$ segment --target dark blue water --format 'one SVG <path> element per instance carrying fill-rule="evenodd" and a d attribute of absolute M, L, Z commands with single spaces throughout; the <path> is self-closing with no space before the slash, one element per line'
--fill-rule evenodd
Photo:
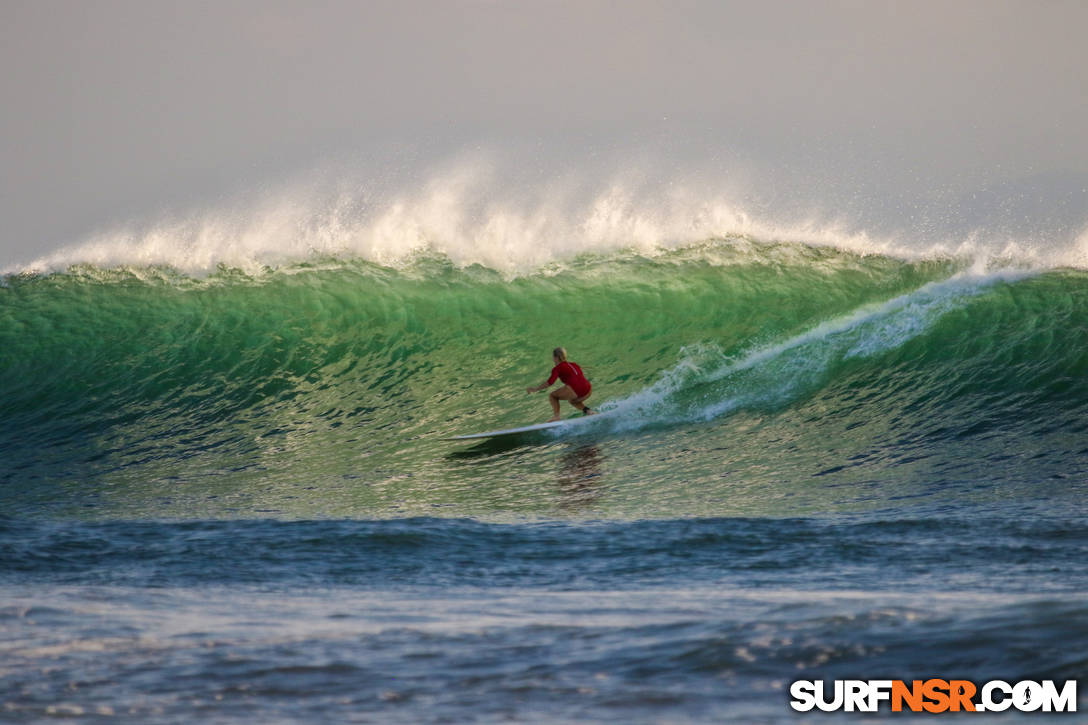
<path fill-rule="evenodd" d="M 1088 602 L 1084 598 L 1088 537 L 1082 512 L 997 508 L 974 511 L 789 518 L 497 523 L 435 518 L 365 521 L 74 522 L 6 520 L 0 527 L 3 716 L 10 722 L 32 722 L 60 715 L 107 721 L 123 716 L 142 722 L 221 721 L 278 722 L 715 722 L 787 722 L 801 716 L 788 708 L 787 688 L 794 679 L 959 677 L 977 681 L 1082 678 L 1088 666 Z"/>

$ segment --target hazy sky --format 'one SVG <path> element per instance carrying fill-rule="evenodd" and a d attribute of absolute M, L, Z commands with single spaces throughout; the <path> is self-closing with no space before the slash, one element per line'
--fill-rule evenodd
<path fill-rule="evenodd" d="M 115 223 L 215 201 L 256 185 L 281 181 L 333 160 L 381 158 L 394 165 L 398 148 L 417 161 L 481 144 L 535 149 L 532 164 L 549 157 L 572 164 L 599 151 L 646 153 L 682 164 L 711 158 L 740 159 L 793 178 L 806 174 L 840 194 L 925 196 L 929 188 L 961 192 L 1030 178 L 1056 179 L 1075 188 L 1088 173 L 1088 3 L 1079 0 L 1015 2 L 766 2 L 499 1 L 419 2 L 278 2 L 270 0 L 198 2 L 3 0 L 0 4 L 0 168 L 0 265 L 29 259 Z"/>

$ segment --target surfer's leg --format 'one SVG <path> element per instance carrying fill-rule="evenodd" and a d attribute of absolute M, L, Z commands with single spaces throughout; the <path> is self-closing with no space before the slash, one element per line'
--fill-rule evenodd
<path fill-rule="evenodd" d="M 578 409 L 586 415 L 595 415 L 596 413 L 588 408 L 589 407 L 583 403 L 587 398 L 591 396 L 592 391 L 584 396 L 576 398 L 570 401 L 572 405 Z"/>
<path fill-rule="evenodd" d="M 561 420 L 560 407 L 560 400 L 574 401 L 577 396 L 569 386 L 565 385 L 549 393 L 549 398 L 553 411 L 553 418 L 548 422 Z"/>

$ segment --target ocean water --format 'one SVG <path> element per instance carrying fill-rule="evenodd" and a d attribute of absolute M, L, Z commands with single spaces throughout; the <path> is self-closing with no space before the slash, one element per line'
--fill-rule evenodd
<path fill-rule="evenodd" d="M 423 249 L 393 262 L 372 254 L 317 254 L 256 268 L 222 263 L 197 272 L 173 259 L 92 260 L 8 274 L 0 289 L 0 720 L 7 722 L 650 722 L 870 722 L 863 714 L 802 715 L 789 708 L 789 684 L 796 679 L 1080 679 L 1080 715 L 1088 703 L 1088 275 L 1076 266 L 948 254 L 906 255 L 743 235 L 555 254 L 522 268 Z M 469 445 L 447 436 L 539 422 L 551 415 L 545 396 L 524 393 L 547 374 L 555 345 L 564 345 L 594 383 L 593 406 L 606 414 L 573 428 Z M 1031 719 L 1008 712 L 971 721 Z"/>

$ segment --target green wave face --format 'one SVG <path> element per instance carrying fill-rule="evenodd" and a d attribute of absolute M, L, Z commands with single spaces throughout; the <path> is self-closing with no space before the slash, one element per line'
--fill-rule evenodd
<path fill-rule="evenodd" d="M 1078 271 L 974 274 L 951 261 L 909 262 L 800 246 L 732 240 L 711 242 L 651 257 L 629 253 L 587 258 L 511 280 L 482 267 L 456 268 L 441 258 L 423 258 L 399 271 L 356 260 L 324 260 L 250 277 L 226 270 L 202 280 L 162 271 L 77 269 L 53 276 L 9 278 L 0 290 L 0 368 L 5 382 L 0 452 L 6 462 L 0 499 L 12 511 L 84 510 L 88 516 L 391 516 L 417 513 L 490 517 L 567 514 L 577 516 L 789 515 L 817 510 L 870 508 L 904 500 L 935 506 L 947 497 L 1027 498 L 1040 486 L 1067 486 L 1088 464 L 1083 438 L 1088 407 L 1088 279 Z M 466 448 L 440 440 L 444 436 L 540 422 L 551 414 L 545 396 L 524 393 L 547 375 L 556 345 L 564 345 L 594 383 L 594 406 L 612 412 L 579 433 Z"/>

